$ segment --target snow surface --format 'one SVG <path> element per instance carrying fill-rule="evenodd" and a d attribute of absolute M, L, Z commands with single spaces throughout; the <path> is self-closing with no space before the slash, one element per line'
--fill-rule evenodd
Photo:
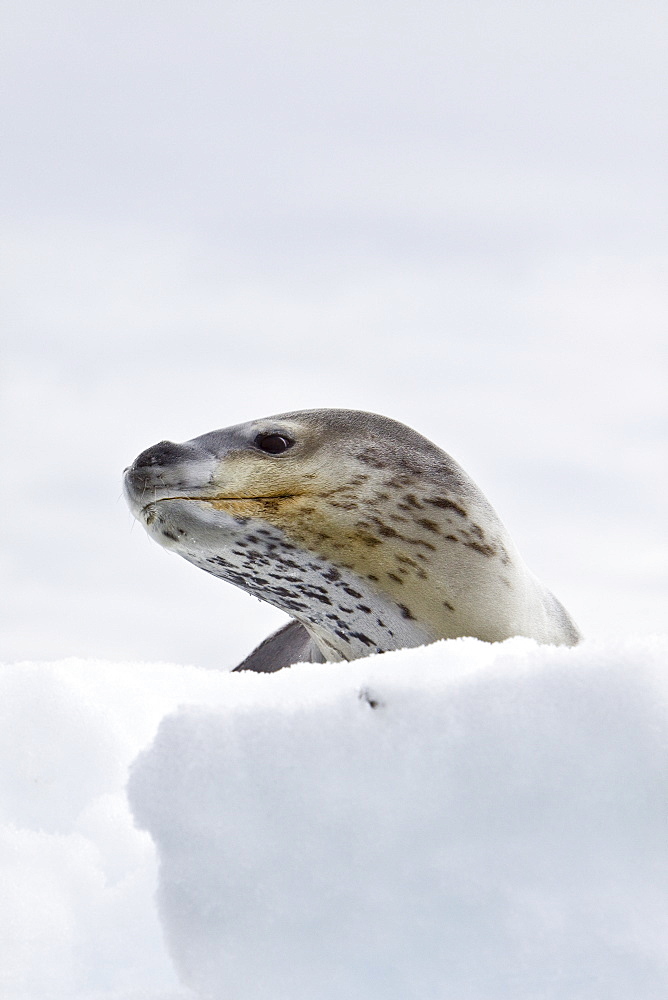
<path fill-rule="evenodd" d="M 519 638 L 497 646 L 463 639 L 338 665 L 299 665 L 273 676 L 223 674 L 185 666 L 74 661 L 6 666 L 0 672 L 0 785 L 2 873 L 0 920 L 0 994 L 4 1000 L 181 1000 L 189 996 L 235 1000 L 595 1000 L 664 1000 L 668 993 L 668 637 L 606 644 L 588 642 L 574 649 L 543 647 Z M 155 908 L 156 856 L 150 835 L 133 826 L 125 795 L 128 768 L 136 754 L 129 787 L 132 810 L 156 843 L 160 872 Z"/>

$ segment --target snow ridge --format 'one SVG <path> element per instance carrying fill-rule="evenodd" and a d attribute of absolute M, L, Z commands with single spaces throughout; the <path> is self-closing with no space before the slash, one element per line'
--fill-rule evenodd
<path fill-rule="evenodd" d="M 185 666 L 74 661 L 0 668 L 0 849 L 3 857 L 0 918 L 0 994 L 8 1000 L 324 1000 L 626 1000 L 663 1000 L 668 993 L 668 786 L 668 636 L 556 649 L 518 638 L 496 646 L 465 638 L 346 664 L 298 665 L 275 675 L 225 674 Z M 128 798 L 140 829 L 134 828 L 124 790 L 133 758 Z"/>

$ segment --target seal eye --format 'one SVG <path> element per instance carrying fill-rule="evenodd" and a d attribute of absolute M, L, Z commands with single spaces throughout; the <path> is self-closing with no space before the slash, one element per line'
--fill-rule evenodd
<path fill-rule="evenodd" d="M 292 440 L 284 435 L 276 433 L 271 433 L 267 434 L 258 434 L 255 439 L 255 445 L 262 450 L 271 454 L 279 454 L 290 448 L 294 443 Z"/>

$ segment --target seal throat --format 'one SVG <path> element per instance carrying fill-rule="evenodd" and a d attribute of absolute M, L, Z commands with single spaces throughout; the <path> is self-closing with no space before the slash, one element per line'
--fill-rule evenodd
<path fill-rule="evenodd" d="M 432 640 L 431 634 L 388 595 L 382 594 L 351 566 L 337 565 L 316 549 L 301 545 L 288 535 L 280 525 L 266 518 L 266 504 L 282 499 L 277 497 L 259 498 L 259 505 L 248 498 L 230 500 L 193 497 L 199 502 L 190 508 L 189 498 L 181 496 L 158 501 L 146 513 L 147 526 L 156 539 L 198 567 L 285 611 L 305 627 L 325 658 L 331 661 L 350 660 L 403 646 L 416 646 Z"/>

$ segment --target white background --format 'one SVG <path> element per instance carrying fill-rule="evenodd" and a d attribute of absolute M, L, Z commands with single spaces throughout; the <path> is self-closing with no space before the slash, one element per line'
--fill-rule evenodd
<path fill-rule="evenodd" d="M 665 479 L 666 185 L 666 8 L 663 2 L 390 2 L 24 2 L 2 8 L 2 373 L 3 571 L 6 583 L 3 659 L 85 656 L 232 665 L 283 617 L 161 550 L 132 522 L 121 497 L 120 473 L 139 451 L 163 438 L 177 440 L 281 410 L 338 405 L 382 412 L 416 428 L 453 454 L 487 492 L 534 571 L 558 594 L 588 636 L 662 629 L 666 595 Z"/>

